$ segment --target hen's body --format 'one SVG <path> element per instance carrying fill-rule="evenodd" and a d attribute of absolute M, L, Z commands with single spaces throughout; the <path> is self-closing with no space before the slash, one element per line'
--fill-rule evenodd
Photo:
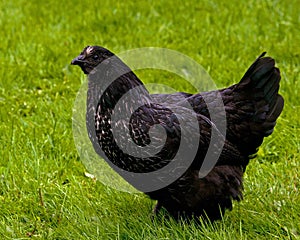
<path fill-rule="evenodd" d="M 86 48 L 72 63 L 80 66 L 85 73 L 89 74 L 89 79 L 87 125 L 92 124 L 96 134 L 96 141 L 91 137 L 93 133 L 89 132 L 92 142 L 100 146 L 106 158 L 118 167 L 131 172 L 146 173 L 160 169 L 172 161 L 175 156 L 182 141 L 186 141 L 187 149 L 186 154 L 181 156 L 183 161 L 191 161 L 184 173 L 171 183 L 159 189 L 144 192 L 152 198 L 158 201 L 156 211 L 163 207 L 174 217 L 185 216 L 201 216 L 205 214 L 212 220 L 220 218 L 225 209 L 232 209 L 232 200 L 242 200 L 242 177 L 250 158 L 256 153 L 264 138 L 272 133 L 275 123 L 283 108 L 283 98 L 278 94 L 280 75 L 273 58 L 260 56 L 252 65 L 238 84 L 221 90 L 194 94 L 183 93 L 150 95 L 135 74 L 119 59 L 106 49 L 96 46 Z M 212 135 L 212 129 L 217 133 L 216 152 L 218 147 L 223 146 L 221 153 L 215 166 L 205 177 L 200 178 L 199 173 L 208 149 Z M 160 151 L 152 155 L 147 153 L 141 158 L 122 150 L 121 146 L 125 147 L 131 141 L 140 146 L 138 150 L 150 144 L 160 147 Z M 128 121 L 122 118 L 114 119 L 116 126 L 120 126 L 130 133 L 127 137 L 112 131 L 112 118 L 116 112 L 119 105 L 123 100 L 124 110 L 133 113 Z M 215 116 L 214 121 L 227 123 L 226 135 L 218 130 L 218 123 L 212 122 L 208 106 L 213 106 Z M 113 76 L 117 76 L 116 80 L 110 83 L 98 94 L 96 90 L 100 81 L 104 83 Z M 160 131 L 149 134 L 150 130 L 155 124 L 163 128 L 167 138 L 163 139 Z M 122 100 L 122 96 L 135 88 L 139 90 L 132 93 L 132 98 Z M 195 155 L 190 160 L 189 148 L 198 147 Z M 215 104 L 218 93 L 222 98 L 224 105 Z M 183 130 L 180 126 L 180 121 L 184 121 L 187 128 Z M 95 79 L 93 69 L 100 74 Z M 138 109 L 134 108 L 137 98 L 139 103 Z M 191 114 L 196 118 L 196 126 L 191 118 Z M 180 138 L 184 136 L 191 136 L 191 140 Z M 191 104 L 191 109 L 186 107 L 187 100 Z M 176 114 L 171 110 L 176 108 Z M 197 142 L 192 141 L 199 138 Z M 225 108 L 226 119 L 224 115 Z"/>

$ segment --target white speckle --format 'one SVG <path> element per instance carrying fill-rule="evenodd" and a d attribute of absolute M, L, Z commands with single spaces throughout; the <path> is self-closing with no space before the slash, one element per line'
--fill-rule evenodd
<path fill-rule="evenodd" d="M 89 54 L 93 51 L 93 47 L 89 46 L 86 50 L 86 53 Z"/>

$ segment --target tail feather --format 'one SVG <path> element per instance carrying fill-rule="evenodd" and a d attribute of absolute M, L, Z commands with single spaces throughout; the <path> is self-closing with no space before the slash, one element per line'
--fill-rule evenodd
<path fill-rule="evenodd" d="M 262 119 L 257 116 L 264 112 L 266 116 L 264 120 L 268 122 L 272 121 L 276 121 L 281 112 L 283 108 L 284 102 L 282 97 L 278 93 L 280 80 L 281 78 L 279 69 L 275 67 L 275 61 L 270 57 L 263 57 L 267 53 L 263 52 L 255 61 L 248 70 L 242 79 L 239 84 L 243 85 L 244 89 L 243 90 L 247 92 L 246 96 L 254 96 L 255 106 L 256 111 L 253 119 Z M 247 84 L 242 84 L 245 80 L 249 83 Z"/>
<path fill-rule="evenodd" d="M 259 56 L 246 72 L 240 82 L 234 87 L 233 92 L 234 99 L 237 111 L 234 116 L 233 114 L 228 116 L 228 121 L 234 123 L 232 129 L 229 129 L 229 137 L 239 145 L 243 152 L 250 155 L 255 153 L 265 137 L 271 134 L 276 124 L 276 121 L 283 109 L 284 103 L 283 98 L 278 93 L 280 80 L 281 78 L 279 69 L 275 67 L 275 61 L 270 57 L 264 57 L 266 53 L 264 52 Z M 238 103 L 241 106 L 241 102 L 248 107 L 238 107 Z M 242 130 L 245 134 L 240 134 Z M 229 122 L 229 128 L 231 126 Z"/>
<path fill-rule="evenodd" d="M 268 121 L 272 122 L 276 121 L 279 116 L 281 113 L 283 109 L 284 103 L 284 101 L 281 95 L 277 95 L 277 100 L 269 113 L 267 117 Z"/>
<path fill-rule="evenodd" d="M 249 68 L 246 72 L 243 78 L 244 78 L 248 76 L 252 73 L 255 68 L 257 63 L 261 58 L 265 56 L 266 52 L 263 52 L 255 61 Z"/>

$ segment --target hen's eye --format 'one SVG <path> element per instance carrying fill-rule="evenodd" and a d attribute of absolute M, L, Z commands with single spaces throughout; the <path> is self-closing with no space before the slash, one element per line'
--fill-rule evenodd
<path fill-rule="evenodd" d="M 100 59 L 99 58 L 99 57 L 96 53 L 94 56 L 93 54 L 93 59 L 96 60 Z"/>

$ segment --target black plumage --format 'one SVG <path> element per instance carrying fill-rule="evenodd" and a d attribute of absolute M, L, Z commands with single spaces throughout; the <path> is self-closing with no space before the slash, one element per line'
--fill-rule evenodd
<path fill-rule="evenodd" d="M 160 169 L 169 164 L 177 153 L 179 147 L 183 142 L 187 145 L 185 153 L 180 156 L 185 161 L 189 160 L 189 150 L 197 145 L 197 151 L 190 164 L 183 174 L 170 184 L 159 189 L 144 192 L 152 198 L 158 201 L 155 211 L 163 207 L 174 217 L 206 216 L 212 220 L 219 219 L 226 209 L 232 209 L 232 200 L 242 200 L 243 174 L 250 159 L 253 158 L 264 138 L 272 133 L 278 117 L 282 111 L 284 103 L 282 97 L 278 94 L 280 77 L 279 69 L 275 67 L 275 61 L 269 57 L 264 57 L 265 53 L 258 57 L 244 75 L 239 83 L 224 89 L 196 94 L 183 93 L 165 94 L 149 94 L 143 84 L 133 72 L 117 57 L 107 49 L 96 46 L 87 46 L 79 56 L 72 61 L 72 65 L 79 65 L 85 74 L 89 74 L 89 85 L 87 103 L 87 122 L 90 137 L 96 149 L 99 145 L 103 154 L 111 162 L 120 168 L 130 172 L 139 173 L 147 173 Z M 199 177 L 199 171 L 208 150 L 213 130 L 218 135 L 214 150 L 223 147 L 217 162 L 211 171 L 204 177 Z M 124 110 L 131 113 L 129 119 L 124 118 L 112 119 L 121 101 L 124 106 Z M 212 121 L 208 106 L 212 106 L 216 117 L 214 121 L 224 122 L 226 126 L 226 135 L 219 131 L 217 123 Z M 142 157 L 130 153 L 137 152 L 152 144 L 156 147 L 144 151 Z M 181 136 L 196 136 L 200 135 L 199 142 L 194 142 L 188 138 L 182 140 Z M 215 105 L 218 93 L 221 96 L 224 106 Z M 120 134 L 112 131 L 112 124 L 120 127 Z M 137 148 L 131 148 L 124 152 L 129 142 L 133 142 Z M 151 132 L 154 126 L 159 126 L 161 130 Z M 152 154 L 157 146 L 161 147 L 158 153 Z M 182 129 L 179 124 L 184 121 L 186 128 Z M 128 131 L 129 135 L 122 134 L 122 129 Z M 191 105 L 191 109 L 186 107 L 186 100 Z M 131 97 L 122 99 L 128 92 Z M 226 116 L 222 115 L 222 106 L 225 110 Z M 197 122 L 195 126 L 194 120 L 189 116 L 194 116 Z M 91 128 L 95 131 L 95 139 Z M 167 137 L 161 136 L 163 131 Z M 176 108 L 176 115 L 172 109 Z M 113 77 L 115 81 L 109 82 Z M 101 83 L 106 86 L 101 87 Z M 135 109 L 137 103 L 139 107 Z"/>

